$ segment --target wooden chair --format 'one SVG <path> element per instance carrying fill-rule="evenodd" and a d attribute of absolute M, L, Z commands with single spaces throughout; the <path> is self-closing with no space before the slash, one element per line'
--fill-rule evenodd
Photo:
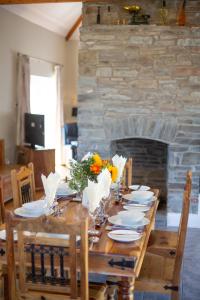
<path fill-rule="evenodd" d="M 2 198 L 1 187 L 0 188 L 0 226 L 3 222 L 4 223 L 5 210 L 4 203 Z"/>
<path fill-rule="evenodd" d="M 33 163 L 29 163 L 27 167 L 25 166 L 21 167 L 18 172 L 16 169 L 11 170 L 11 180 L 13 196 L 13 200 L 14 208 L 20 207 L 25 203 L 35 200 L 35 187 L 34 170 Z"/>
<path fill-rule="evenodd" d="M 125 166 L 122 179 L 122 186 L 127 187 L 131 185 L 132 183 L 132 171 L 133 165 L 132 160 L 133 162 L 132 158 L 129 158 L 126 163 Z"/>
<path fill-rule="evenodd" d="M 180 276 L 185 243 L 187 228 L 189 214 L 190 200 L 191 189 L 192 179 L 192 173 L 187 171 L 186 183 L 184 191 L 183 202 L 181 217 L 178 232 L 157 230 L 152 231 L 150 238 L 149 243 L 139 278 L 136 282 L 136 290 L 152 292 L 157 292 L 161 294 L 170 294 L 172 300 L 179 300 Z"/>
<path fill-rule="evenodd" d="M 31 220 L 15 218 L 11 212 L 6 211 L 7 252 L 7 259 L 9 294 L 9 300 L 13 300 L 17 299 L 24 300 L 39 300 L 43 299 L 47 300 L 84 299 L 82 300 L 95 299 L 104 299 L 105 289 L 103 285 L 96 285 L 89 289 L 88 276 L 88 219 L 86 218 L 79 223 L 73 223 L 67 224 L 66 219 L 61 217 L 43 216 Z M 18 236 L 18 246 L 17 255 L 14 255 L 15 248 L 13 240 L 13 229 L 17 230 Z M 17 284 L 16 272 L 19 274 L 19 284 Z M 59 237 L 54 234 L 69 235 L 67 236 Z M 81 239 L 78 241 L 78 236 Z M 27 230 L 29 233 L 27 236 Z M 44 236 L 44 233 L 48 235 Z M 52 233 L 54 236 L 50 236 Z"/>
<path fill-rule="evenodd" d="M 5 163 L 5 147 L 4 140 L 2 139 L 0 139 L 0 165 L 4 165 Z"/>

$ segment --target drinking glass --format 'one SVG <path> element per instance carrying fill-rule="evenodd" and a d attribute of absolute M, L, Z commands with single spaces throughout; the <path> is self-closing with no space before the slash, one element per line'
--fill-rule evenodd
<path fill-rule="evenodd" d="M 94 242 L 92 243 L 97 243 L 99 241 L 99 237 L 97 236 L 99 233 L 98 229 L 97 231 L 96 228 L 96 219 L 99 213 L 100 208 L 98 208 L 100 207 L 96 208 L 93 212 L 89 211 L 89 214 L 91 218 L 90 227 L 89 232 L 88 230 L 88 234 L 92 237 L 90 237 L 90 241 Z"/>

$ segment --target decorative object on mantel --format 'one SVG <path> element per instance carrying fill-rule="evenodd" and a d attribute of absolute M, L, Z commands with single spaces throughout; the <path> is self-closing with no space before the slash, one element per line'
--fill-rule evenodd
<path fill-rule="evenodd" d="M 186 22 L 186 17 L 185 10 L 186 4 L 186 0 L 182 0 L 182 1 L 179 11 L 178 15 L 177 22 L 179 26 L 185 26 Z"/>
<path fill-rule="evenodd" d="M 166 0 L 162 0 L 162 6 L 160 10 L 160 15 L 161 25 L 166 25 L 168 22 L 168 9 L 166 7 Z"/>
<path fill-rule="evenodd" d="M 128 11 L 132 16 L 129 24 L 132 25 L 149 24 L 149 21 L 150 15 L 144 14 L 139 14 L 141 10 L 141 7 L 137 5 L 132 5 L 130 6 L 124 6 L 124 9 Z"/>
<path fill-rule="evenodd" d="M 97 10 L 98 8 L 97 15 L 97 24 L 100 24 L 101 22 L 100 10 L 100 6 L 98 6 Z"/>

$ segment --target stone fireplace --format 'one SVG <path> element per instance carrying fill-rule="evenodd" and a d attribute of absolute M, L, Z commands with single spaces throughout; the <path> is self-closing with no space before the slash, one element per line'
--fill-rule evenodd
<path fill-rule="evenodd" d="M 100 25 L 94 25 L 95 18 L 90 18 L 90 14 L 96 12 L 94 4 L 84 3 L 84 20 L 80 35 L 81 41 L 79 59 L 79 112 L 78 116 L 79 134 L 79 153 L 80 157 L 88 151 L 97 151 L 105 158 L 110 157 L 114 152 L 130 154 L 133 158 L 133 173 L 139 183 L 144 183 L 139 174 L 134 173 L 138 166 L 137 157 L 142 161 L 143 152 L 139 153 L 139 148 L 145 149 L 144 144 L 149 149 L 145 152 L 149 154 L 148 161 L 155 161 L 157 155 L 151 156 L 151 151 L 160 156 L 157 163 L 162 171 L 163 197 L 167 197 L 167 203 L 168 211 L 179 212 L 181 208 L 184 183 L 186 171 L 191 168 L 193 172 L 193 196 L 197 197 L 199 190 L 200 162 L 200 27 L 180 27 L 173 25 L 164 26 L 154 25 L 113 25 L 104 23 Z M 197 204 L 192 204 L 193 213 L 197 211 Z M 101 7 L 107 10 L 104 6 L 108 4 L 103 3 Z M 134 168 L 134 156 L 137 162 Z M 114 11 L 113 5 L 110 10 Z"/>
<path fill-rule="evenodd" d="M 126 157 L 132 157 L 134 160 L 133 169 L 133 173 L 132 182 L 137 184 L 144 185 L 154 186 L 155 188 L 159 188 L 161 192 L 160 197 L 160 201 L 162 204 L 166 204 L 167 196 L 167 165 L 168 149 L 168 145 L 164 143 L 153 140 L 145 139 L 130 139 L 116 140 L 111 143 L 111 151 L 112 155 L 116 154 L 122 155 Z"/>

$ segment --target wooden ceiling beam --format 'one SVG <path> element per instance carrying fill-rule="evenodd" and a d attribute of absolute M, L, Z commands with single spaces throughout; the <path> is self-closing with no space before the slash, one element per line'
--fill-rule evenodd
<path fill-rule="evenodd" d="M 22 4 L 31 4 L 48 3 L 59 3 L 76 2 L 97 2 L 94 0 L 0 0 L 0 5 Z"/>
<path fill-rule="evenodd" d="M 68 41 L 76 30 L 82 21 L 83 17 L 81 14 L 81 17 L 80 15 L 74 24 L 69 31 L 66 37 L 67 42 Z"/>

